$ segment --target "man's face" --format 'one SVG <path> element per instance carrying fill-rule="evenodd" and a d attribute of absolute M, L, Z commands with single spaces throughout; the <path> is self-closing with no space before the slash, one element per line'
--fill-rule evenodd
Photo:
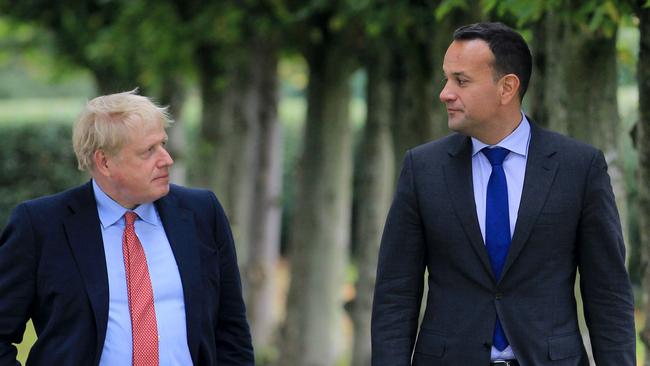
<path fill-rule="evenodd" d="M 440 100 L 446 105 L 448 116 L 448 125 L 451 130 L 475 137 L 483 135 L 494 123 L 498 123 L 498 108 L 501 102 L 499 95 L 499 82 L 494 80 L 494 71 L 492 65 L 494 61 L 494 56 L 486 42 L 482 40 L 466 40 L 462 41 L 454 41 L 448 49 L 444 57 L 443 68 L 446 80 L 444 87 L 440 94 Z"/>
<path fill-rule="evenodd" d="M 132 208 L 140 204 L 152 202 L 166 195 L 169 190 L 169 168 L 174 162 L 165 147 L 167 135 L 162 126 L 143 131 L 132 131 L 131 141 L 123 146 L 119 152 L 113 156 L 108 157 L 106 162 L 109 173 L 108 180 L 111 187 L 109 196 L 126 208 Z"/>

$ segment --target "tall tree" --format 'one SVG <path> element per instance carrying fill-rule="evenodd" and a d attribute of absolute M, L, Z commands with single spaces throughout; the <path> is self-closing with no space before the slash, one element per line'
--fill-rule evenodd
<path fill-rule="evenodd" d="M 447 49 L 452 40 L 453 31 L 460 26 L 476 22 L 482 18 L 481 8 L 476 0 L 459 1 L 455 0 L 435 1 L 409 0 L 391 4 L 392 21 L 390 25 L 394 28 L 393 69 L 392 73 L 393 91 L 393 109 L 392 126 L 396 168 L 401 164 L 403 156 L 408 149 L 431 140 L 448 134 L 446 109 L 438 98 L 442 85 L 442 62 Z"/>
<path fill-rule="evenodd" d="M 258 60 L 255 77 L 258 100 L 255 118 L 257 122 L 257 140 L 252 143 L 255 148 L 253 160 L 255 165 L 246 168 L 255 171 L 254 180 L 250 191 L 251 196 L 249 214 L 248 240 L 249 254 L 243 270 L 248 286 L 246 294 L 249 318 L 254 338 L 254 344 L 258 350 L 272 346 L 273 336 L 278 321 L 275 297 L 277 289 L 276 271 L 280 252 L 281 204 L 280 196 L 282 183 L 281 126 L 277 116 L 278 97 L 277 54 L 276 46 L 272 43 L 259 41 L 255 43 L 254 59 Z"/>
<path fill-rule="evenodd" d="M 399 166 L 406 151 L 433 138 L 438 130 L 434 123 L 434 106 L 437 100 L 434 79 L 434 73 L 435 57 L 433 48 L 436 24 L 433 16 L 436 4 L 428 1 L 410 0 L 394 3 L 391 8 L 394 15 L 393 22 L 395 37 L 395 44 L 389 57 L 393 59 L 391 65 L 393 100 L 391 121 L 394 147 L 394 156 L 395 166 Z"/>
<path fill-rule="evenodd" d="M 280 228 L 281 150 L 281 128 L 277 116 L 278 94 L 277 67 L 283 21 L 278 14 L 282 11 L 281 4 L 269 1 L 245 2 L 226 1 L 217 3 L 197 0 L 193 1 L 175 1 L 184 22 L 191 30 L 202 100 L 199 145 L 199 183 L 212 188 L 219 196 L 230 218 L 236 243 L 255 347 L 260 351 L 270 346 L 277 321 L 274 297 L 276 290 L 275 272 L 279 253 Z M 209 28 L 214 32 L 203 32 Z"/>
<path fill-rule="evenodd" d="M 613 187 L 624 228 L 626 223 L 626 192 L 621 155 L 619 149 L 620 121 L 617 96 L 618 84 L 616 58 L 617 54 L 616 43 L 617 23 L 612 19 L 606 19 L 591 29 L 586 25 L 598 14 L 597 9 L 584 15 L 585 18 L 571 16 L 572 14 L 585 12 L 584 8 L 560 8 L 551 10 L 545 18 L 546 24 L 546 72 L 544 82 L 545 105 L 543 114 L 547 116 L 547 123 L 550 128 L 589 143 L 603 150 L 608 164 Z"/>
<path fill-rule="evenodd" d="M 307 87 L 307 117 L 304 129 L 303 145 L 296 182 L 295 207 L 291 223 L 289 244 L 290 272 L 290 284 L 280 361 L 280 365 L 333 365 L 340 353 L 340 333 L 342 309 L 342 290 L 348 254 L 352 177 L 352 133 L 349 112 L 351 94 L 350 77 L 356 62 L 350 51 L 351 43 L 356 39 L 352 10 L 345 4 L 332 4 L 316 1 L 300 6 L 300 21 L 295 24 L 297 41 L 309 67 L 309 83 Z"/>
<path fill-rule="evenodd" d="M 637 15 L 639 19 L 640 40 L 639 55 L 637 70 L 637 74 L 639 90 L 639 120 L 637 126 L 637 137 L 636 142 L 639 160 L 639 171 L 638 180 L 639 198 L 638 202 L 639 208 L 639 223 L 642 254 L 644 264 L 643 285 L 643 292 L 646 296 L 644 311 L 646 319 L 640 334 L 646 354 L 644 365 L 650 365 L 650 316 L 650 301 L 646 298 L 650 291 L 650 272 L 649 268 L 650 258 L 650 183 L 650 136 L 650 11 L 649 2 L 645 0 L 638 0 L 637 9 Z"/>
<path fill-rule="evenodd" d="M 378 46 L 364 59 L 368 76 L 366 91 L 367 101 L 367 112 L 359 161 L 356 165 L 358 169 L 354 195 L 357 202 L 357 219 L 354 226 L 357 252 L 355 257 L 358 275 L 356 287 L 356 296 L 352 305 L 351 315 L 354 327 L 353 366 L 369 366 L 371 353 L 370 342 L 370 319 L 376 272 L 376 264 L 384 221 L 389 207 L 393 184 L 394 156 L 390 131 L 391 101 L 390 66 L 389 47 Z"/>
<path fill-rule="evenodd" d="M 147 90 L 147 94 L 156 98 L 159 103 L 169 107 L 168 111 L 175 122 L 168 130 L 169 138 L 168 148 L 175 162 L 170 171 L 172 183 L 184 185 L 187 181 L 187 165 L 188 147 L 184 124 L 182 120 L 182 113 L 186 97 L 186 82 L 191 70 L 191 42 L 186 41 L 189 35 L 185 28 L 179 26 L 181 21 L 173 3 L 166 1 L 142 0 L 138 1 L 124 1 L 120 15 L 115 22 L 112 33 L 122 37 L 127 34 L 132 47 L 133 57 L 136 63 L 133 67 L 140 71 L 137 83 Z M 119 38 L 115 42 L 122 42 Z"/>

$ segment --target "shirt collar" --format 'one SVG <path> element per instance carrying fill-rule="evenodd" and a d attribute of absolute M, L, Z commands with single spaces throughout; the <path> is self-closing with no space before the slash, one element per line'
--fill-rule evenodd
<path fill-rule="evenodd" d="M 115 201 L 103 191 L 93 178 L 92 182 L 94 194 L 96 200 L 99 218 L 102 226 L 105 229 L 113 225 L 121 219 L 128 210 Z M 138 206 L 133 210 L 138 216 L 142 220 L 152 225 L 159 226 L 160 222 L 154 204 L 152 203 L 146 203 Z"/>
<path fill-rule="evenodd" d="M 518 127 L 510 134 L 495 145 L 488 145 L 473 137 L 471 138 L 472 142 L 472 157 L 484 148 L 489 146 L 494 147 L 499 146 L 508 149 L 508 150 L 524 157 L 527 157 L 528 146 L 530 138 L 530 131 L 531 129 L 530 124 L 523 112 L 522 113 L 522 118 Z"/>

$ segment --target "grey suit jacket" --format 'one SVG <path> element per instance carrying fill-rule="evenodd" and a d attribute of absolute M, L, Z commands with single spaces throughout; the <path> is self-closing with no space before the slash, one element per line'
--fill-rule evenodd
<path fill-rule="evenodd" d="M 480 230 L 473 197 L 471 162 L 471 138 L 457 134 L 417 147 L 406 154 L 394 199 L 386 223 L 380 250 L 372 318 L 372 366 L 427 365 L 488 365 L 495 319 L 498 315 L 517 359 L 523 365 L 589 365 L 579 331 L 574 286 L 577 270 L 580 274 L 580 288 L 594 356 L 598 365 L 635 365 L 635 338 L 632 293 L 624 262 L 625 254 L 619 219 L 603 154 L 592 147 L 532 125 L 531 136 L 521 202 L 512 242 L 501 279 L 497 282 L 492 273 Z M 422 324 L 417 325 L 425 279 L 429 288 Z"/>

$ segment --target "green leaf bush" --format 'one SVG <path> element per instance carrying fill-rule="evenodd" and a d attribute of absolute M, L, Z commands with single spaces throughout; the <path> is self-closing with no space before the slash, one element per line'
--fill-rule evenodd
<path fill-rule="evenodd" d="M 58 192 L 79 184 L 86 179 L 86 174 L 78 170 L 71 142 L 71 125 L 62 123 L 52 123 L 48 124 L 36 124 L 0 125 L 0 229 L 5 227 L 12 209 L 19 203 L 29 199 Z"/>

